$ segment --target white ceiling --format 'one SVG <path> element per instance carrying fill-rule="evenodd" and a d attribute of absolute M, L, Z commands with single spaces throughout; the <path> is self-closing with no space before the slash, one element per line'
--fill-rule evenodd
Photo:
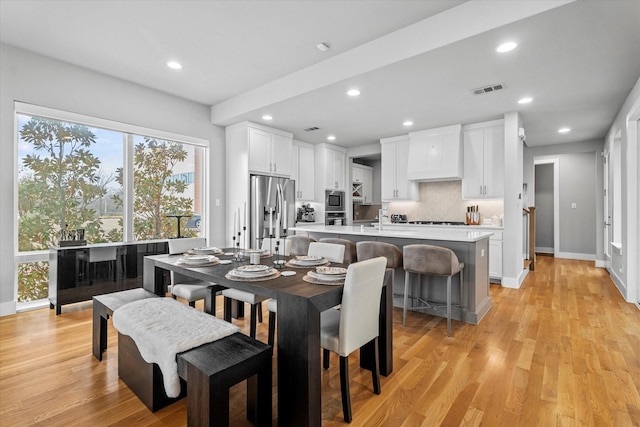
<path fill-rule="evenodd" d="M 243 120 L 265 123 L 260 117 L 267 112 L 275 118 L 267 125 L 292 132 L 297 139 L 314 143 L 325 142 L 328 134 L 336 135 L 336 144 L 348 147 L 374 143 L 381 138 L 427 128 L 501 118 L 506 111 L 519 111 L 523 119 L 529 147 L 602 138 L 640 74 L 640 1 L 484 1 L 480 2 L 442 1 L 57 1 L 0 0 L 0 41 L 211 106 L 213 123 L 225 126 Z M 495 83 L 505 84 L 503 91 L 476 96 L 471 89 Z M 518 49 L 506 54 L 497 54 L 494 47 L 506 40 L 518 41 Z M 171 58 L 182 63 L 185 68 L 175 72 L 164 65 Z M 348 98 L 345 91 L 356 86 L 363 92 L 358 98 Z M 531 104 L 519 105 L 516 100 L 526 95 L 535 98 Z M 324 54 L 314 47 L 323 41 L 332 47 Z M 572 127 L 572 133 L 561 135 L 556 130 L 562 126 Z M 416 123 L 410 130 L 401 125 L 406 118 Z M 316 132 L 304 132 L 310 126 L 320 127 Z"/>

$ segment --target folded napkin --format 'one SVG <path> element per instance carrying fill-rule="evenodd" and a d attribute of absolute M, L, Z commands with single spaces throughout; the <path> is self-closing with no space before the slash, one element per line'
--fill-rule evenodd
<path fill-rule="evenodd" d="M 161 369 L 166 395 L 171 398 L 176 397 L 180 394 L 180 382 L 177 370 L 176 354 L 239 332 L 240 328 L 213 316 L 196 310 L 171 298 L 150 298 L 126 304 L 114 311 L 113 318 L 113 325 L 119 332 L 132 338 L 136 344 L 143 359 L 149 363 L 156 363 Z"/>

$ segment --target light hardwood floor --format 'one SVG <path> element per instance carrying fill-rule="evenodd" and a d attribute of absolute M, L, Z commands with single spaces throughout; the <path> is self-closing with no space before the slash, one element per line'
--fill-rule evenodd
<path fill-rule="evenodd" d="M 382 380 L 382 395 L 372 394 L 370 374 L 358 367 L 357 356 L 350 359 L 352 401 L 354 413 L 353 426 L 387 425 L 392 426 L 480 425 L 491 426 L 623 426 L 640 425 L 640 310 L 624 301 L 604 270 L 594 268 L 590 262 L 539 257 L 536 272 L 531 272 L 519 291 L 491 285 L 492 309 L 478 326 L 453 322 L 453 337 L 446 338 L 446 320 L 412 312 L 405 327 L 401 326 L 401 310 L 394 311 L 394 373 Z M 117 332 L 109 325 L 109 346 L 101 363 L 91 355 L 91 307 L 86 303 L 64 308 L 61 316 L 45 309 L 0 318 L 0 426 L 38 425 L 177 425 L 186 425 L 185 399 L 155 413 L 150 412 L 117 377 Z M 323 426 L 342 425 L 338 364 L 333 358 L 330 371 L 323 371 Z M 249 425 L 244 418 L 244 386 L 232 388 L 232 425 Z M 259 326 L 259 339 L 266 341 L 267 327 L 266 323 Z"/>

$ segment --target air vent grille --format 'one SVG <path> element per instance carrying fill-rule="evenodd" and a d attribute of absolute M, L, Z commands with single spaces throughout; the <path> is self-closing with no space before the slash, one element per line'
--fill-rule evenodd
<path fill-rule="evenodd" d="M 309 132 L 315 131 L 321 129 L 318 127 L 312 126 L 314 127 L 311 127 L 304 129 L 304 131 Z"/>
<path fill-rule="evenodd" d="M 487 86 L 475 89 L 473 91 L 474 94 L 477 95 L 493 92 L 504 89 L 504 85 L 502 84 L 493 84 Z"/>

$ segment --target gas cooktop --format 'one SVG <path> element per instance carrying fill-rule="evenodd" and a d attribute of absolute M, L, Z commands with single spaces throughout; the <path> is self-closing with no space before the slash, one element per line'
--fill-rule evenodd
<path fill-rule="evenodd" d="M 464 222 L 456 221 L 409 221 L 409 224 L 431 225 L 468 225 Z"/>

